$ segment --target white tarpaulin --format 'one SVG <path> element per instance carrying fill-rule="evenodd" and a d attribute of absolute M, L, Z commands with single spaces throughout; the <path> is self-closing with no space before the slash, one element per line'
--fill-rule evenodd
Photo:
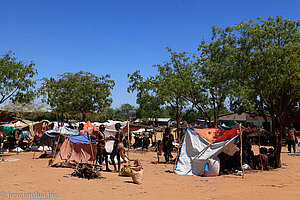
<path fill-rule="evenodd" d="M 216 142 L 210 142 L 200 134 L 191 129 L 187 129 L 184 137 L 177 162 L 174 171 L 176 174 L 185 175 L 208 176 L 213 175 L 218 175 L 220 167 L 220 162 L 217 156 L 219 153 L 223 152 L 232 156 L 238 149 L 236 146 L 239 138 L 235 128 L 235 130 L 232 129 L 228 131 L 231 135 L 227 137 L 225 135 L 221 135 L 224 140 L 216 140 Z"/>

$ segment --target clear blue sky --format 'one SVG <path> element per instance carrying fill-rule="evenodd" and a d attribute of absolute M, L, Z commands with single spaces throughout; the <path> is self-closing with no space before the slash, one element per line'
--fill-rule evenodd
<path fill-rule="evenodd" d="M 85 0 L 80 1 L 72 0 L 0 0 L 0 54 L 10 50 L 14 51 L 18 58 L 26 62 L 33 60 L 36 64 L 39 74 L 36 78 L 55 76 L 60 73 L 69 72 L 88 71 L 100 76 L 109 73 L 115 81 L 116 85 L 113 91 L 114 108 L 118 107 L 123 103 L 129 103 L 135 105 L 136 94 L 127 94 L 128 79 L 126 75 L 140 69 L 144 77 L 156 73 L 152 65 L 162 63 L 168 59 L 165 49 L 166 45 L 174 49 L 195 52 L 202 38 L 209 40 L 211 36 L 211 26 L 223 27 L 237 23 L 244 19 L 248 19 L 260 17 L 265 18 L 269 16 L 281 16 L 295 20 L 299 19 L 300 9 L 300 0 L 266 0 L 206 1 L 196 0 L 192 1 L 186 0 L 118 0 L 103 1 L 97 0 L 93 1 Z"/>

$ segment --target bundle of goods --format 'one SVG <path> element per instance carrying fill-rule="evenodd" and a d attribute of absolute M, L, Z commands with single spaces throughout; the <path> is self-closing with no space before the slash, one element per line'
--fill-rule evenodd
<path fill-rule="evenodd" d="M 81 178 L 94 179 L 105 178 L 100 175 L 100 170 L 90 164 L 86 163 L 78 163 L 74 170 L 74 171 L 71 175 L 71 176 L 75 176 Z"/>
<path fill-rule="evenodd" d="M 142 184 L 143 177 L 143 173 L 144 171 L 140 161 L 138 160 L 136 160 L 135 159 L 134 164 L 130 169 L 131 169 L 131 176 L 134 183 L 138 184 Z"/>

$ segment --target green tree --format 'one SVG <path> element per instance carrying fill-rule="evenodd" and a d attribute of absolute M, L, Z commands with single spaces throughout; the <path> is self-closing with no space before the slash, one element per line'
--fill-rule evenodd
<path fill-rule="evenodd" d="M 53 111 L 60 113 L 66 113 L 71 115 L 80 112 L 82 116 L 82 120 L 86 122 L 87 114 L 97 112 L 103 112 L 103 110 L 111 105 L 112 101 L 111 95 L 111 91 L 115 84 L 113 80 L 110 80 L 110 75 L 107 75 L 99 77 L 91 73 L 81 71 L 74 74 L 72 73 L 66 73 L 59 75 L 57 79 L 51 78 L 43 78 L 42 87 L 41 85 L 40 90 L 41 94 L 45 96 L 45 100 L 51 107 Z"/>
<path fill-rule="evenodd" d="M 140 75 L 139 71 L 137 71 L 131 75 L 129 75 L 130 79 L 131 86 L 129 87 L 129 91 L 137 90 L 138 97 L 137 101 L 140 105 L 140 111 L 147 112 L 149 117 L 152 118 L 162 117 L 164 106 L 169 106 L 173 109 L 175 114 L 175 118 L 177 122 L 177 130 L 179 131 L 179 126 L 181 121 L 183 108 L 187 105 L 187 100 L 183 97 L 182 92 L 182 88 L 180 84 L 178 75 L 174 69 L 173 65 L 172 60 L 163 65 L 154 65 L 158 70 L 158 75 L 149 77 L 144 81 Z M 177 136 L 179 136 L 179 132 L 177 132 Z"/>
<path fill-rule="evenodd" d="M 266 20 L 259 18 L 256 20 L 243 21 L 230 27 L 215 29 L 214 33 L 214 37 L 222 40 L 231 40 L 235 42 L 231 47 L 232 54 L 230 55 L 234 73 L 234 80 L 236 85 L 235 95 L 231 98 L 237 109 L 240 105 L 245 108 L 251 108 L 259 113 L 263 115 L 270 114 L 272 118 L 272 122 L 275 142 L 274 146 L 275 154 L 276 167 L 281 167 L 280 157 L 282 142 L 282 137 L 285 133 L 286 121 L 290 111 L 295 104 L 295 98 L 299 95 L 300 79 L 300 35 L 299 31 L 300 21 L 295 21 L 278 17 L 274 18 L 270 17 Z"/>
<path fill-rule="evenodd" d="M 134 106 L 131 105 L 127 103 L 126 104 L 122 104 L 119 108 L 115 109 L 115 115 L 116 113 L 115 119 L 122 120 L 122 121 L 130 119 L 129 118 L 129 112 L 130 110 L 134 110 L 135 109 Z"/>
<path fill-rule="evenodd" d="M 140 75 L 140 71 L 137 70 L 137 71 L 132 74 L 128 74 L 129 81 L 130 85 L 127 89 L 128 92 L 132 92 L 136 91 L 137 93 L 137 104 L 139 104 L 139 107 L 137 111 L 137 117 L 141 118 L 144 121 L 148 121 L 149 118 L 156 118 L 160 117 L 164 103 L 163 99 L 159 98 L 155 93 L 153 90 L 152 79 L 153 78 L 149 77 L 148 78 L 144 80 L 144 78 Z"/>
<path fill-rule="evenodd" d="M 197 109 L 202 118 L 209 126 L 218 125 L 218 116 L 224 106 L 225 101 L 231 92 L 231 84 L 230 80 L 231 76 L 231 71 L 227 56 L 229 52 L 227 48 L 229 44 L 223 43 L 221 48 L 216 49 L 217 45 L 213 45 L 212 42 L 207 44 L 203 41 L 199 47 L 200 54 L 198 58 L 194 55 L 183 51 L 178 53 L 169 49 L 167 50 L 170 52 L 173 65 L 173 69 L 176 75 L 175 84 L 183 98 L 191 103 L 192 107 Z M 213 115 L 211 115 L 211 110 L 213 110 Z M 215 123 L 211 123 L 213 119 Z"/>
<path fill-rule="evenodd" d="M 162 99 L 165 103 L 165 105 L 171 107 L 175 116 L 172 118 L 176 120 L 177 132 L 177 138 L 180 138 L 179 128 L 182 120 L 183 114 L 183 110 L 188 106 L 188 102 L 184 95 L 184 85 L 182 82 L 180 75 L 177 70 L 176 70 L 181 63 L 177 62 L 178 60 L 174 58 L 174 53 L 173 55 L 171 49 L 167 48 L 171 55 L 170 60 L 163 65 L 153 65 L 157 67 L 158 73 L 155 77 L 151 78 L 151 82 L 152 88 L 158 98 Z"/>
<path fill-rule="evenodd" d="M 28 102 L 34 98 L 34 87 L 36 82 L 33 79 L 34 75 L 36 75 L 37 71 L 34 67 L 35 65 L 33 61 L 30 62 L 30 64 L 26 64 L 22 61 L 18 61 L 13 52 L 9 51 L 0 57 L 0 104 L 4 103 L 5 101 L 10 99 L 15 102 Z"/>
<path fill-rule="evenodd" d="M 275 154 L 276 168 L 281 166 L 280 158 L 282 142 L 282 137 L 285 133 L 285 122 L 289 114 L 289 110 L 293 101 L 297 94 L 297 90 L 300 86 L 300 35 L 299 31 L 300 21 L 294 21 L 280 17 L 275 19 L 270 17 L 267 21 L 259 18 L 256 23 L 254 20 L 240 22 L 242 23 L 236 25 L 236 29 L 241 36 L 236 43 L 241 47 L 237 49 L 237 58 L 245 58 L 237 61 L 237 72 L 246 73 L 246 81 L 245 82 L 253 96 L 256 96 L 258 103 L 263 110 L 262 111 L 266 110 L 271 114 L 274 134 L 275 134 Z"/>

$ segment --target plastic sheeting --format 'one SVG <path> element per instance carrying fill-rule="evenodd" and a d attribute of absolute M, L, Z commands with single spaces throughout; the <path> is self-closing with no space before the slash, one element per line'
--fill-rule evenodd
<path fill-rule="evenodd" d="M 87 134 L 87 132 L 85 132 L 85 133 L 77 135 L 73 135 L 69 137 L 70 142 L 75 143 L 80 143 L 89 144 L 90 142 L 90 140 L 91 138 L 91 142 L 94 143 L 96 143 L 96 138 L 94 137 L 92 137 L 91 136 L 89 140 L 89 138 Z"/>
<path fill-rule="evenodd" d="M 239 139 L 237 134 L 232 134 L 232 130 L 228 131 L 228 134 L 224 133 L 221 138 L 224 138 L 224 140 L 215 140 L 218 142 L 212 143 L 210 142 L 198 133 L 190 129 L 187 129 L 183 140 L 178 159 L 174 171 L 176 174 L 185 175 L 206 176 L 218 175 L 220 167 L 217 157 L 219 153 L 223 152 L 232 156 L 238 149 L 236 145 Z M 209 171 L 204 169 L 208 166 Z M 201 152 L 200 156 L 198 154 Z"/>

